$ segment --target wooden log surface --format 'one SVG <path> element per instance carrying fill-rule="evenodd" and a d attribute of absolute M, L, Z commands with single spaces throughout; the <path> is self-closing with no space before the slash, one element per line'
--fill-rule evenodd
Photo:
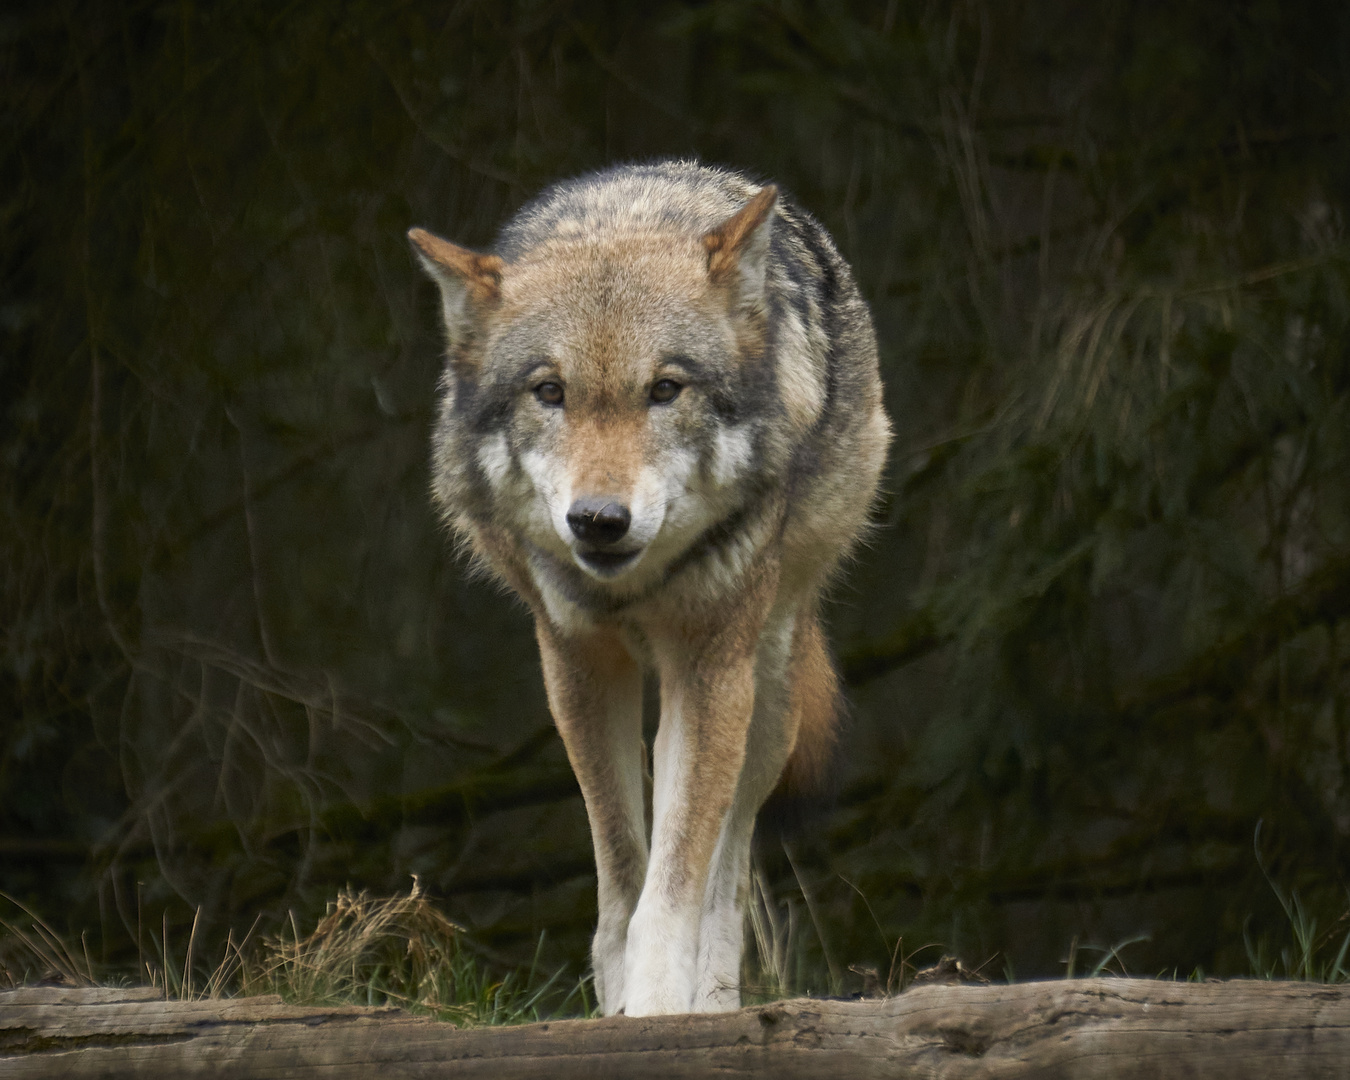
<path fill-rule="evenodd" d="M 1350 1077 L 1350 987 L 1253 981 L 1190 983 L 1107 978 L 1005 985 L 925 985 L 888 999 L 785 1001 L 728 1014 L 559 1021 L 522 1026 L 467 1029 L 385 1008 L 291 1006 L 274 997 L 165 1002 L 154 990 L 32 987 L 0 992 L 0 1078 L 267 1077 L 384 1080 L 406 1077 L 566 1078 L 749 1076 L 850 1080 L 854 1078 L 1203 1077 L 1237 1080 L 1295 1077 Z"/>

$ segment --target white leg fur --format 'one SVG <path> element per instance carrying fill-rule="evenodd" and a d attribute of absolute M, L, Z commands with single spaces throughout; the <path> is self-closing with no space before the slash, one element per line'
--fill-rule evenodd
<path fill-rule="evenodd" d="M 775 784 L 791 750 L 792 734 L 786 730 L 785 670 L 790 653 L 793 613 L 772 617 L 756 651 L 755 705 L 747 736 L 745 760 L 705 878 L 704 868 L 679 865 L 679 829 L 693 782 L 689 732 L 678 693 L 666 697 L 655 745 L 652 854 L 642 894 L 629 926 L 625 972 L 627 1014 L 636 1016 L 691 1011 L 723 1011 L 739 1007 L 739 972 L 743 935 L 743 910 L 755 814 Z M 689 888 L 695 881 L 706 881 L 702 889 Z"/>
<path fill-rule="evenodd" d="M 673 835 L 672 822 L 677 819 L 689 785 L 688 736 L 678 697 L 667 696 L 654 745 L 653 762 L 653 830 L 651 854 L 645 884 L 628 929 L 625 975 L 628 1015 L 635 1016 L 690 1012 L 694 995 L 701 898 L 680 887 L 686 872 L 674 865 L 677 836 Z"/>
<path fill-rule="evenodd" d="M 743 944 L 743 917 L 754 817 L 733 809 L 726 822 L 716 850 L 703 905 L 699 933 L 696 988 L 692 1011 L 701 1012 L 731 1011 L 740 1007 L 739 975 Z"/>
<path fill-rule="evenodd" d="M 625 959 L 629 924 L 637 898 L 634 884 L 624 880 L 611 853 L 602 854 L 597 833 L 593 826 L 598 882 L 598 918 L 592 953 L 597 998 L 604 1014 L 612 1015 L 626 1008 Z M 631 694 L 613 695 L 613 713 L 607 717 L 615 772 L 619 780 L 619 796 L 631 835 L 637 836 L 642 855 L 646 856 L 646 834 L 644 806 L 641 722 L 641 684 L 638 680 L 636 702 L 630 700 Z"/>

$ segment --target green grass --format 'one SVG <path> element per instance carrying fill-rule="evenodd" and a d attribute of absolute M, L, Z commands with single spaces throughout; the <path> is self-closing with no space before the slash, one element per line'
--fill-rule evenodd
<path fill-rule="evenodd" d="M 1254 940 L 1244 927 L 1244 941 L 1252 973 L 1255 977 L 1268 979 L 1283 978 L 1305 982 L 1338 983 L 1350 981 L 1347 958 L 1350 953 L 1350 895 L 1346 910 L 1328 926 L 1320 927 L 1316 917 L 1305 904 L 1296 887 L 1283 888 L 1270 874 L 1260 848 L 1261 826 L 1258 822 L 1253 841 L 1256 860 L 1286 916 L 1292 940 L 1276 949 L 1264 937 Z"/>

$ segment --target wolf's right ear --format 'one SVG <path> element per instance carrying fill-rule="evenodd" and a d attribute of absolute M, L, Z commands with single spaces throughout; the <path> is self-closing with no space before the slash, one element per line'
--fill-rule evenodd
<path fill-rule="evenodd" d="M 758 306 L 763 300 L 772 226 L 777 206 L 778 191 L 775 185 L 765 185 L 738 211 L 702 237 L 702 242 L 707 255 L 707 268 L 710 279 L 717 285 L 736 286 L 740 303 Z"/>
<path fill-rule="evenodd" d="M 424 269 L 437 284 L 442 295 L 443 313 L 447 330 L 453 341 L 469 311 L 469 305 L 480 309 L 494 305 L 499 300 L 503 261 L 499 256 L 475 252 L 458 246 L 423 229 L 414 227 L 407 234 Z"/>

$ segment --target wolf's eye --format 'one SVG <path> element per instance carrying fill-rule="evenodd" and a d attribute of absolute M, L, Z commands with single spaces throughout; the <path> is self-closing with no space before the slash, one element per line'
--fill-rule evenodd
<path fill-rule="evenodd" d="M 683 388 L 681 384 L 669 379 L 660 379 L 652 387 L 650 393 L 650 399 L 653 403 L 662 404 L 669 403 L 677 397 Z"/>
<path fill-rule="evenodd" d="M 564 389 L 560 384 L 553 382 L 544 382 L 535 388 L 535 395 L 541 403 L 550 406 L 561 406 L 564 400 Z"/>

